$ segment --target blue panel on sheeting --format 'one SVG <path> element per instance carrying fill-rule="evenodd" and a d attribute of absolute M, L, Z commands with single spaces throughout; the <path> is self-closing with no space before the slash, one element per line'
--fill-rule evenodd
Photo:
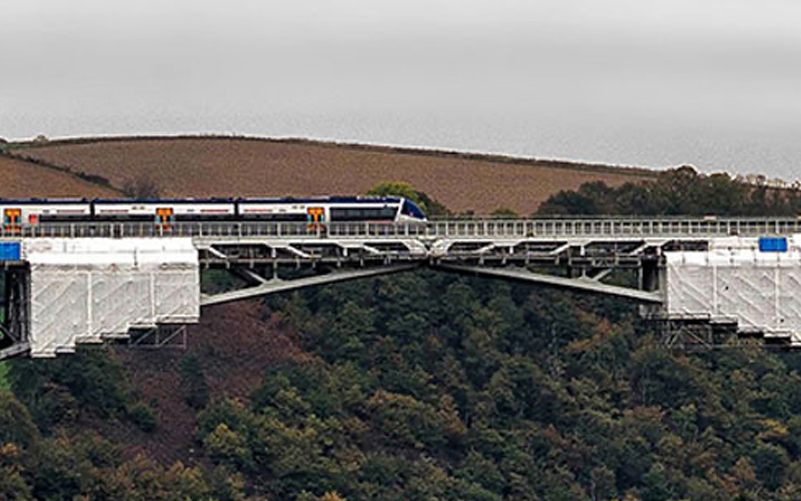
<path fill-rule="evenodd" d="M 21 258 L 21 248 L 20 243 L 16 242 L 0 242 L 0 261 L 19 261 Z"/>
<path fill-rule="evenodd" d="M 788 242 L 787 238 L 763 237 L 759 239 L 759 250 L 762 252 L 788 252 Z"/>

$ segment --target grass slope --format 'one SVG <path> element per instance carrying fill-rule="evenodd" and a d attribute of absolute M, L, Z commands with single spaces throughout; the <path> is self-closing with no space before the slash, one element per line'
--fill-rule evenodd
<path fill-rule="evenodd" d="M 364 193 L 376 184 L 386 181 L 404 181 L 432 196 L 457 212 L 472 211 L 486 213 L 504 207 L 528 215 L 551 195 L 561 190 L 576 189 L 584 182 L 603 181 L 612 186 L 655 178 L 656 172 L 650 170 L 509 157 L 392 147 L 330 143 L 293 139 L 270 139 L 227 137 L 177 137 L 81 139 L 49 142 L 45 144 L 15 144 L 14 155 L 108 180 L 117 188 L 129 180 L 147 178 L 155 181 L 167 196 L 292 196 Z"/>
<path fill-rule="evenodd" d="M 8 156 L 0 153 L 0 198 L 62 197 L 112 197 L 119 196 L 119 191 L 112 188 L 81 177 L 79 173 L 71 172 L 59 168 Z"/>

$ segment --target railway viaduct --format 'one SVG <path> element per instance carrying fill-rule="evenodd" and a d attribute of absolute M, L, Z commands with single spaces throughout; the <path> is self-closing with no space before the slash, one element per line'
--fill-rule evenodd
<path fill-rule="evenodd" d="M 794 218 L 613 218 L 573 217 L 541 219 L 463 219 L 394 224 L 342 223 L 314 226 L 292 223 L 178 223 L 167 227 L 136 223 L 46 224 L 0 233 L 0 271 L 2 275 L 3 318 L 0 327 L 0 359 L 15 356 L 50 357 L 75 351 L 76 344 L 151 338 L 157 344 L 170 340 L 178 327 L 198 322 L 203 307 L 305 287 L 405 271 L 423 267 L 620 297 L 640 303 L 642 316 L 666 326 L 664 341 L 670 345 L 714 345 L 723 334 L 758 336 L 768 343 L 801 348 L 801 220 Z M 248 286 L 211 295 L 201 290 L 201 274 L 212 269 L 228 270 Z"/>

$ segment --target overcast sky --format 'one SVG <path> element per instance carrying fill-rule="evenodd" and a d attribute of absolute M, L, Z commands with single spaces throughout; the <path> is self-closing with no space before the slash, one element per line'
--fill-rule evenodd
<path fill-rule="evenodd" d="M 796 0 L 314 0 L 159 0 L 0 0 L 0 137 L 25 138 L 41 133 L 52 137 L 85 135 L 214 132 L 277 136 L 303 136 L 365 142 L 402 144 L 662 167 L 690 162 L 706 170 L 761 172 L 793 179 L 801 174 L 801 3 Z"/>

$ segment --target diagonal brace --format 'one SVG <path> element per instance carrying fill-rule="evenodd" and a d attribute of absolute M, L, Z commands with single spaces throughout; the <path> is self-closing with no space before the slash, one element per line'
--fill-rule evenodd
<path fill-rule="evenodd" d="M 325 274 L 289 280 L 276 279 L 268 280 L 261 285 L 213 295 L 201 295 L 201 306 L 207 306 L 241 300 L 300 288 L 350 280 L 372 276 L 376 276 L 410 270 L 420 267 L 420 263 L 413 263 L 351 270 L 338 270 Z"/>
<path fill-rule="evenodd" d="M 436 264 L 433 268 L 447 271 L 523 281 L 537 283 L 543 285 L 565 288 L 583 292 L 590 292 L 626 298 L 648 303 L 660 303 L 664 300 L 659 292 L 651 292 L 606 284 L 590 278 L 568 278 L 531 272 L 524 268 L 492 268 L 445 264 Z"/>

